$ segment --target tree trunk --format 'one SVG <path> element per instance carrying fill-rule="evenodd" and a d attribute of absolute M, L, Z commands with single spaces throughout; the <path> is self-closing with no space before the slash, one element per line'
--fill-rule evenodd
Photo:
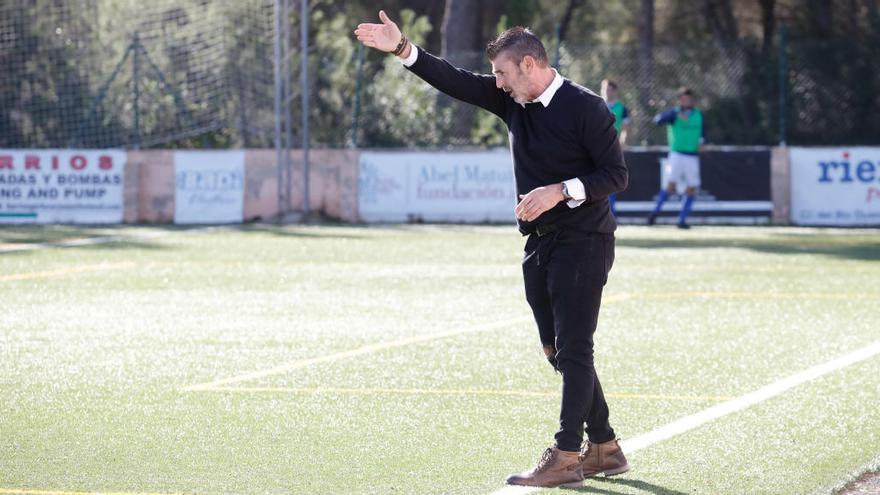
<path fill-rule="evenodd" d="M 565 38 L 575 10 L 582 4 L 582 0 L 569 0 L 565 11 L 560 21 L 558 29 L 558 41 L 561 43 Z"/>
<path fill-rule="evenodd" d="M 846 8 L 847 22 L 847 30 L 849 35 L 854 37 L 860 35 L 861 31 L 859 28 L 859 8 L 857 0 L 849 0 L 847 10 Z"/>
<path fill-rule="evenodd" d="M 758 0 L 761 10 L 762 36 L 762 55 L 766 56 L 770 53 L 773 43 L 773 39 L 775 35 L 776 20 L 775 15 L 775 0 Z"/>
<path fill-rule="evenodd" d="M 832 34 L 833 24 L 833 0 L 812 0 L 813 8 L 811 9 L 813 14 L 812 23 L 817 34 L 821 37 L 828 37 Z"/>
<path fill-rule="evenodd" d="M 637 87 L 639 95 L 638 102 L 641 115 L 638 122 L 647 122 L 653 112 L 651 106 L 653 94 L 653 62 L 654 34 L 654 0 L 641 0 L 641 8 L 638 20 L 638 56 L 639 70 Z M 644 141 L 648 138 L 648 124 L 644 124 L 635 129 L 638 137 Z"/>
<path fill-rule="evenodd" d="M 738 35 L 738 30 L 735 19 L 733 15 L 732 6 L 729 0 L 703 0 L 703 6 L 704 14 L 707 24 L 717 41 L 721 44 L 725 51 L 729 51 L 732 45 L 736 42 Z"/>
<path fill-rule="evenodd" d="M 441 56 L 453 64 L 464 69 L 477 70 L 483 63 L 483 56 L 480 49 L 482 44 L 481 35 L 481 0 L 446 0 L 445 10 L 442 26 Z M 450 137 L 452 142 L 466 144 L 470 142 L 470 135 L 474 120 L 475 108 L 458 103 L 452 103 L 453 99 L 441 95 L 440 102 L 443 107 L 451 107 L 453 112 L 453 118 Z"/>
<path fill-rule="evenodd" d="M 458 56 L 463 52 L 472 52 L 479 49 L 480 43 L 479 37 L 481 33 L 480 17 L 477 13 L 481 11 L 481 0 L 447 0 L 441 29 L 443 34 L 441 53 L 443 57 L 449 60 Z"/>
<path fill-rule="evenodd" d="M 717 88 L 721 94 L 735 94 L 739 97 L 736 99 L 742 126 L 746 126 L 754 120 L 744 98 L 742 98 L 742 80 L 746 71 L 747 58 L 745 49 L 739 42 L 738 28 L 730 0 L 704 0 L 703 5 L 707 24 L 723 54 L 722 68 L 727 75 L 728 87 Z"/>
<path fill-rule="evenodd" d="M 877 0 L 868 0 L 867 2 L 868 6 L 869 16 L 872 22 L 875 26 L 880 25 L 880 9 L 878 9 Z"/>

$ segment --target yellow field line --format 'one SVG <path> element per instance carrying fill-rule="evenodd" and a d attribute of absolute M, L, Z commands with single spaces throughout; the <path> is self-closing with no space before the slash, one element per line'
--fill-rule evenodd
<path fill-rule="evenodd" d="M 366 345 L 356 349 L 312 358 L 294 361 L 274 367 L 231 377 L 184 387 L 182 391 L 190 391 L 216 388 L 227 384 L 253 380 L 258 378 L 285 373 L 289 371 L 320 363 L 367 354 L 387 349 L 415 344 L 458 335 L 507 327 L 512 325 L 523 324 L 531 319 L 524 317 L 520 317 L 476 326 L 466 327 L 450 331 L 412 337 Z"/>
<path fill-rule="evenodd" d="M 631 294 L 623 292 L 624 293 L 619 293 L 602 297 L 602 303 L 604 304 L 620 302 L 631 298 Z"/>
<path fill-rule="evenodd" d="M 490 330 L 528 322 L 530 318 L 521 317 L 482 325 L 457 329 L 451 331 L 413 337 L 366 345 L 356 349 L 312 358 L 297 360 L 269 368 L 222 379 L 190 385 L 182 388 L 183 391 L 211 390 L 234 383 L 244 382 L 279 374 L 321 363 L 368 354 L 380 351 L 468 333 Z M 693 291 L 689 292 L 643 293 L 619 293 L 607 296 L 603 302 L 607 305 L 635 298 L 660 298 L 687 297 L 763 297 L 780 296 L 780 294 L 768 292 L 761 293 L 753 292 L 708 292 Z M 816 296 L 809 293 L 788 293 L 787 297 L 802 295 Z M 840 294 L 826 294 L 841 298 L 855 296 Z"/>
<path fill-rule="evenodd" d="M 99 492 L 70 491 L 56 490 L 36 490 L 26 489 L 0 488 L 0 494 L 36 495 L 184 495 L 179 493 L 136 492 L 107 492 L 103 491 Z"/>
<path fill-rule="evenodd" d="M 606 393 L 605 396 L 610 398 L 633 399 L 642 399 L 690 401 L 724 401 L 729 400 L 733 397 L 725 396 L 713 396 L 709 395 L 703 396 L 676 395 L 654 394 L 640 394 L 618 393 Z"/>
<path fill-rule="evenodd" d="M 520 317 L 443 332 L 366 345 L 356 349 L 312 358 L 294 361 L 271 368 L 208 382 L 196 384 L 184 387 L 181 391 L 191 391 L 213 389 L 233 383 L 243 382 L 278 374 L 320 363 L 377 352 L 383 350 L 470 333 L 491 330 L 521 324 L 532 321 L 530 317 Z M 625 293 L 621 293 L 604 298 L 604 304 L 614 303 L 628 299 L 629 295 Z"/>
<path fill-rule="evenodd" d="M 830 299 L 834 300 L 853 299 L 878 299 L 880 295 L 862 292 L 858 293 L 822 292 L 815 293 L 811 292 L 772 292 L 768 291 L 760 292 L 734 291 L 671 291 L 669 292 L 660 292 L 635 294 L 635 297 L 650 299 L 670 299 L 694 297 L 711 298 L 760 299 Z"/>
<path fill-rule="evenodd" d="M 11 281 L 28 280 L 42 278 L 47 278 L 61 276 L 78 273 L 107 270 L 114 270 L 133 267 L 134 262 L 121 262 L 119 263 L 105 263 L 94 265 L 81 265 L 55 270 L 35 272 L 4 275 L 0 276 L 0 281 Z"/>
<path fill-rule="evenodd" d="M 283 373 L 321 363 L 368 354 L 380 351 L 469 333 L 496 329 L 527 322 L 530 318 L 521 317 L 443 332 L 366 345 L 356 349 L 290 362 L 273 367 L 222 379 L 185 386 L 180 391 L 213 390 L 226 385 L 253 380 Z M 623 292 L 607 296 L 603 302 L 607 305 L 636 298 L 641 299 L 662 299 L 684 297 L 781 298 L 794 298 L 813 299 L 817 298 L 846 299 L 868 297 L 868 295 L 857 293 L 819 293 L 797 292 L 787 293 L 765 292 L 729 292 L 687 291 L 673 291 L 671 292 L 641 293 L 629 293 Z"/>
<path fill-rule="evenodd" d="M 559 396 L 559 391 L 532 391 L 510 390 L 476 389 L 430 389 L 408 388 L 350 388 L 328 387 L 215 387 L 202 389 L 206 391 L 219 392 L 254 393 L 271 393 L 275 392 L 286 393 L 315 394 L 351 394 L 370 395 L 374 394 L 429 395 L 473 395 L 506 396 L 555 397 Z M 732 398 L 727 396 L 698 396 L 651 394 L 608 393 L 604 396 L 611 398 L 692 401 L 724 401 Z"/>

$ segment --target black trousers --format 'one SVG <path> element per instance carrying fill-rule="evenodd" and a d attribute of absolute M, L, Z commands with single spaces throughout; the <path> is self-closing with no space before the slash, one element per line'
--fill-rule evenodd
<path fill-rule="evenodd" d="M 602 292 L 614 259 L 614 236 L 610 234 L 592 233 L 565 229 L 539 236 L 533 233 L 527 239 L 523 264 L 526 297 L 537 323 L 540 339 L 543 345 L 555 345 L 559 369 L 562 375 L 562 394 L 559 431 L 555 435 L 556 445 L 560 450 L 580 451 L 584 431 L 592 444 L 614 440 L 615 434 L 609 423 L 609 410 L 593 363 L 593 338 L 597 325 Z"/>

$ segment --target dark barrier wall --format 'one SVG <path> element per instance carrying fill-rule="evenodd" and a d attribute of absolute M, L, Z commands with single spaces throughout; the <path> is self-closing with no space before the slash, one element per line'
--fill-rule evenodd
<path fill-rule="evenodd" d="M 715 150 L 703 152 L 700 157 L 701 185 L 691 217 L 695 223 L 769 223 L 773 208 L 770 183 L 771 171 L 771 154 L 769 149 L 743 151 Z M 640 223 L 653 208 L 656 196 L 661 187 L 661 160 L 667 156 L 666 151 L 626 151 L 625 157 L 630 173 L 629 185 L 626 191 L 617 195 L 617 213 L 622 223 Z M 672 221 L 679 211 L 681 198 L 677 195 L 672 195 L 664 207 L 660 221 Z"/>

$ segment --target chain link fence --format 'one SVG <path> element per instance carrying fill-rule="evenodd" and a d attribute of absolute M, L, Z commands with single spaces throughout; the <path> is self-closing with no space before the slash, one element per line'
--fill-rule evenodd
<path fill-rule="evenodd" d="M 308 90 L 311 146 L 320 147 L 385 147 L 507 146 L 507 131 L 496 117 L 440 95 L 402 67 L 394 57 L 359 48 L 351 33 L 353 17 L 340 6 L 330 10 L 312 9 L 308 88 L 301 87 L 297 10 L 291 8 L 276 25 L 277 0 L 68 0 L 6 0 L 0 4 L 0 123 L 0 148 L 117 147 L 269 148 L 275 146 L 276 104 L 276 67 L 288 68 L 290 85 L 281 96 L 282 112 L 289 112 L 289 142 L 298 143 L 303 135 L 301 91 Z M 651 64 L 640 64 L 635 46 L 546 44 L 552 60 L 563 75 L 597 92 L 602 78 L 615 79 L 632 117 L 628 143 L 636 145 L 665 144 L 665 133 L 651 122 L 654 115 L 675 104 L 674 91 L 683 84 L 692 87 L 706 116 L 708 139 L 717 144 L 774 144 L 784 140 L 790 144 L 880 144 L 880 42 L 876 39 L 840 39 L 818 41 L 790 39 L 766 54 L 748 41 L 655 46 Z M 420 45 L 432 28 L 425 18 L 404 10 L 399 25 Z M 459 66 L 488 73 L 491 67 L 483 52 L 453 54 L 449 59 Z M 291 50 L 280 65 L 273 42 L 277 24 L 285 25 Z"/>
<path fill-rule="evenodd" d="M 156 0 L 149 2 L 125 0 L 6 0 L 0 4 L 0 126 L 0 147 L 127 147 L 271 145 L 271 130 L 273 125 L 272 0 L 247 0 L 216 2 L 189 0 Z"/>
<path fill-rule="evenodd" d="M 711 44 L 666 45 L 655 47 L 651 65 L 642 66 L 635 46 L 561 46 L 558 50 L 550 49 L 551 62 L 566 77 L 598 93 L 602 79 L 612 79 L 620 86 L 620 96 L 632 116 L 627 141 L 630 145 L 666 145 L 666 131 L 653 123 L 653 116 L 676 105 L 676 89 L 688 85 L 695 91 L 697 104 L 705 113 L 708 140 L 713 144 L 770 145 L 781 143 L 808 145 L 880 144 L 880 43 L 867 43 L 862 40 L 829 40 L 792 40 L 764 55 L 757 44 L 740 42 L 726 46 Z M 506 146 L 507 135 L 503 124 L 495 117 L 463 104 L 447 104 L 447 98 L 439 96 L 436 103 L 429 103 L 442 124 L 431 138 L 416 143 L 425 146 L 450 145 Z M 488 74 L 490 66 L 482 52 L 455 56 L 462 65 Z M 368 139 L 360 143 L 366 146 L 387 145 Z M 419 129 L 422 124 L 413 119 L 408 128 Z"/>

